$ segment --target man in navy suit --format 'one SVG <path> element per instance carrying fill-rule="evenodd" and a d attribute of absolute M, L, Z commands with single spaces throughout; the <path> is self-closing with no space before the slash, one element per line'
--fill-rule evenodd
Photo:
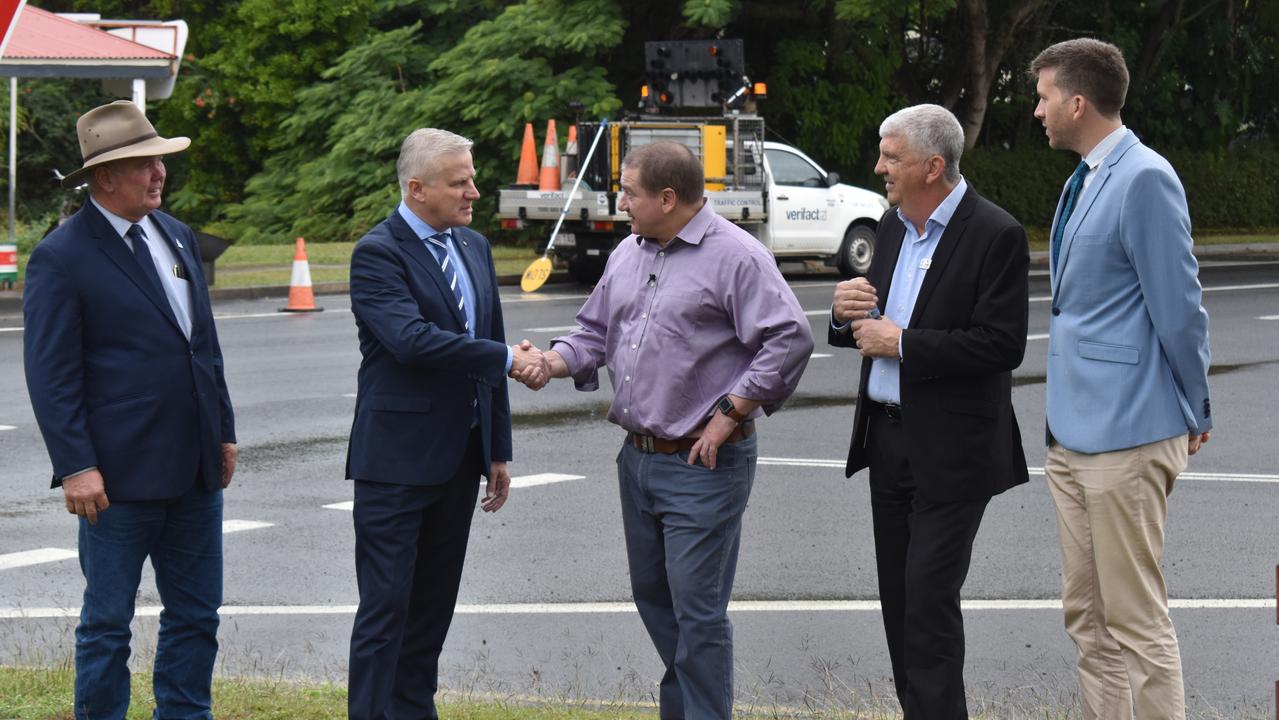
<path fill-rule="evenodd" d="M 357 243 L 352 255 L 350 290 L 362 355 L 354 420 L 348 449 L 347 477 L 355 481 L 356 570 L 360 601 L 351 636 L 348 716 L 354 720 L 436 718 L 437 661 L 453 614 L 481 474 L 488 478 L 482 510 L 495 513 L 506 501 L 511 480 L 506 466 L 512 455 L 511 424 L 506 381 L 508 373 L 537 388 L 548 379 L 541 353 L 525 343 L 512 349 L 506 345 L 496 276 L 487 239 L 468 228 L 477 193 L 469 140 L 440 129 L 417 129 L 404 140 L 397 165 L 402 203 Z"/>
<path fill-rule="evenodd" d="M 1152 718 L 1176 720 L 1185 716 L 1179 645 L 1169 614 L 1161 561 L 1168 496 L 1189 458 L 1208 440 L 1212 422 L 1207 375 L 1209 367 L 1208 316 L 1202 305 L 1185 194 L 1173 167 L 1124 126 L 1120 116 L 1128 85 L 1128 71 L 1119 48 L 1094 39 L 1075 39 L 1048 47 L 1030 64 L 1039 99 L 1034 116 L 1042 121 L 1051 147 L 1077 153 L 1082 159 L 1065 187 L 1053 220 L 1050 250 L 1052 301 L 1047 372 L 1048 451 L 1044 469 L 1056 505 L 1063 564 L 1063 603 L 1067 630 L 1079 649 L 1077 663 L 1085 718 Z"/>
<path fill-rule="evenodd" d="M 143 562 L 150 557 L 163 606 L 154 666 L 156 718 L 211 718 L 210 691 L 222 590 L 222 490 L 230 484 L 236 461 L 234 422 L 218 341 L 194 235 L 188 226 L 159 210 L 166 175 L 161 156 L 187 148 L 188 138 L 162 139 L 133 102 L 119 101 L 90 110 L 76 122 L 85 165 L 62 181 L 69 188 L 88 181 L 89 199 L 78 213 L 39 243 L 28 262 L 24 295 L 26 380 L 36 417 L 53 464 L 53 487 L 62 486 L 67 510 L 79 516 L 79 557 L 86 584 L 76 639 L 75 718 L 122 719 L 128 710 L 130 625 Z"/>

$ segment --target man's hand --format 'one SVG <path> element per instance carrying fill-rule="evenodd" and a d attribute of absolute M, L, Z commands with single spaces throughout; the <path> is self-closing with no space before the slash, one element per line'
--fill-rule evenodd
<path fill-rule="evenodd" d="M 99 513 L 104 511 L 110 506 L 105 492 L 103 477 L 97 469 L 93 469 L 63 480 L 64 498 L 68 512 L 85 517 L 90 524 L 96 524 Z"/>
<path fill-rule="evenodd" d="M 694 465 L 700 459 L 703 465 L 713 471 L 716 466 L 718 449 L 735 429 L 737 424 L 733 419 L 719 412 L 715 412 L 690 451 L 687 464 Z"/>
<path fill-rule="evenodd" d="M 836 285 L 832 307 L 833 318 L 840 324 L 867 318 L 869 310 L 878 306 L 878 300 L 875 288 L 863 277 L 859 277 L 841 282 Z"/>
<path fill-rule="evenodd" d="M 537 390 L 544 386 L 550 379 L 550 370 L 544 354 L 526 339 L 519 344 L 512 347 L 512 366 L 509 376 L 533 390 Z"/>
<path fill-rule="evenodd" d="M 481 509 L 485 512 L 496 512 L 502 507 L 508 498 L 511 480 L 506 462 L 492 462 L 485 494 L 481 502 Z"/>
<path fill-rule="evenodd" d="M 222 486 L 225 490 L 230 484 L 235 470 L 238 457 L 238 451 L 236 443 L 221 443 L 223 459 L 223 469 Z"/>
<path fill-rule="evenodd" d="M 886 316 L 878 319 L 864 319 L 854 321 L 852 325 L 854 339 L 862 357 L 883 358 L 899 358 L 898 345 L 902 329 Z"/>
<path fill-rule="evenodd" d="M 1188 455 L 1194 455 L 1201 449 L 1202 445 L 1207 443 L 1210 438 L 1210 432 L 1206 432 L 1199 434 L 1191 431 L 1188 436 Z"/>

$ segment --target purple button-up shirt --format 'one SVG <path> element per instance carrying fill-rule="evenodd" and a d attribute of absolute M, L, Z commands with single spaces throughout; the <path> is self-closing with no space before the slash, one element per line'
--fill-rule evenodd
<path fill-rule="evenodd" d="M 551 342 L 564 359 L 579 391 L 598 389 L 598 367 L 607 366 L 615 393 L 608 420 L 630 431 L 670 439 L 685 437 L 706 423 L 720 397 L 727 393 L 762 403 L 754 416 L 775 411 L 796 388 L 815 344 L 807 317 L 777 268 L 775 259 L 753 236 L 715 213 L 708 201 L 666 247 L 634 234 L 623 240 L 611 256 L 602 279 L 577 315 L 578 329 Z"/>

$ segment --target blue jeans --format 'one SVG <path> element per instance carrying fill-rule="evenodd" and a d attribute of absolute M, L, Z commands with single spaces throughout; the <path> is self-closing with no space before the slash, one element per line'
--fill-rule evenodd
<path fill-rule="evenodd" d="M 627 443 L 618 456 L 619 482 L 624 529 L 634 602 L 666 669 L 660 687 L 660 718 L 727 719 L 732 717 L 733 694 L 732 629 L 727 613 L 739 551 L 742 518 L 753 483 L 758 452 L 756 435 L 719 448 L 716 469 L 687 464 L 687 454 L 646 454 Z"/>
<path fill-rule="evenodd" d="M 135 604 L 143 563 L 149 555 L 164 609 L 161 614 L 154 669 L 155 720 L 212 720 L 210 691 L 217 646 L 218 610 L 222 602 L 222 493 L 195 488 L 179 498 L 168 500 L 112 503 L 93 526 L 81 517 L 79 532 L 79 559 L 86 583 L 80 622 L 76 630 L 76 668 L 74 717 L 78 720 L 115 720 L 125 718 L 130 699 L 130 678 L 127 664 Z"/>

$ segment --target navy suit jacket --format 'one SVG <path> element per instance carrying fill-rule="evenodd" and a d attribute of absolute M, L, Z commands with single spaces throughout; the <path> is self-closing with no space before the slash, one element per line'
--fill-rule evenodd
<path fill-rule="evenodd" d="M 447 483 L 461 464 L 472 424 L 477 417 L 483 447 L 483 473 L 488 474 L 491 462 L 511 460 L 512 446 L 506 367 L 507 350 L 497 282 L 489 245 L 483 236 L 462 226 L 451 228 L 477 296 L 475 338 L 464 331 L 464 317 L 434 255 L 396 211 L 356 243 L 351 260 L 350 291 L 362 355 L 354 420 L 348 450 L 346 474 L 349 479 L 419 485 Z"/>
<path fill-rule="evenodd" d="M 100 211 L 88 201 L 76 214 L 37 245 L 28 262 L 23 300 L 25 320 L 24 343 L 26 379 L 35 415 L 52 461 L 54 488 L 67 475 L 96 465 L 102 475 L 109 501 L 165 500 L 182 495 L 198 483 L 208 490 L 222 489 L 222 443 L 235 442 L 234 419 L 224 375 L 223 362 L 194 235 L 189 227 L 159 210 L 150 215 L 189 277 L 192 326 L 190 341 L 183 335 L 166 296 L 147 280 L 134 255 Z"/>
<path fill-rule="evenodd" d="M 951 502 L 989 497 L 1028 480 L 1025 456 L 1011 400 L 1012 371 L 1021 364 L 1027 340 L 1029 251 L 1024 228 L 1011 216 L 969 187 L 939 240 L 902 339 L 900 386 L 903 425 L 909 447 L 911 471 L 922 495 L 936 501 Z M 906 231 L 894 208 L 886 212 L 878 226 L 874 258 L 866 279 L 876 288 L 882 311 L 889 298 L 893 273 Z M 853 433 L 846 465 L 847 477 L 867 466 L 868 419 L 864 404 L 872 359 L 863 358 Z M 829 342 L 836 347 L 855 347 L 852 333 L 830 329 Z"/>

